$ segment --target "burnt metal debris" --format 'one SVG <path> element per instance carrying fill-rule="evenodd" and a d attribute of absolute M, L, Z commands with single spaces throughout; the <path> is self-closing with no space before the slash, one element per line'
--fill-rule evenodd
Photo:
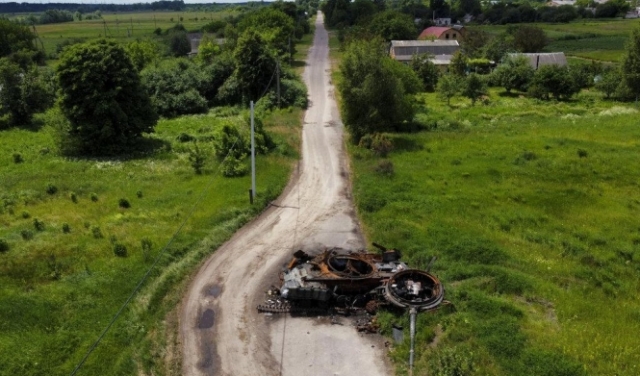
<path fill-rule="evenodd" d="M 400 252 L 373 243 L 382 252 L 374 253 L 363 251 L 348 251 L 336 248 L 326 250 L 314 256 L 300 250 L 295 252 L 292 259 L 280 274 L 281 287 L 271 289 L 267 300 L 256 308 L 261 312 L 286 313 L 322 311 L 326 312 L 331 309 L 339 313 L 346 313 L 357 310 L 364 310 L 372 315 L 381 306 L 394 306 L 400 308 L 419 311 L 427 311 L 435 309 L 444 301 L 444 288 L 438 278 L 427 270 L 410 269 L 406 263 L 400 260 Z M 362 328 L 363 332 L 371 329 Z"/>

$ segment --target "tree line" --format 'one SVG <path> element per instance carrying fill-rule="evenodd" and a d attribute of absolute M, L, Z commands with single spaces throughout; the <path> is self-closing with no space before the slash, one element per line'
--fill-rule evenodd
<path fill-rule="evenodd" d="M 502 34 L 493 37 L 483 31 L 468 30 L 462 43 L 462 49 L 454 54 L 446 71 L 438 69 L 428 55 L 415 55 L 407 66 L 393 59 L 388 55 L 388 41 L 394 39 L 415 39 L 408 16 L 396 10 L 386 9 L 380 1 L 358 0 L 350 4 L 347 10 L 336 7 L 340 0 L 331 0 L 335 4 L 327 17 L 348 20 L 349 27 L 339 23 L 335 26 L 341 28 L 343 56 L 340 68 L 343 79 L 337 84 L 342 98 L 341 108 L 352 142 L 373 148 L 385 143 L 383 133 L 413 131 L 424 126 L 415 120 L 417 106 L 414 94 L 422 92 L 436 92 L 439 99 L 448 105 L 453 97 L 461 95 L 470 99 L 473 106 L 478 102 L 488 103 L 488 87 L 503 87 L 507 93 L 515 91 L 539 100 L 567 100 L 585 88 L 594 88 L 602 92 L 606 99 L 631 100 L 640 95 L 640 30 L 634 31 L 627 47 L 627 53 L 620 67 L 608 67 L 596 62 L 587 62 L 570 66 L 544 65 L 535 70 L 528 59 L 516 52 L 540 52 L 549 41 L 543 30 L 532 25 L 512 25 Z M 369 12 L 353 12 L 356 6 Z"/>
<path fill-rule="evenodd" d="M 589 0 L 578 1 L 576 6 L 566 5 L 555 7 L 548 6 L 544 3 L 526 2 L 502 2 L 494 3 L 477 0 L 457 0 L 453 1 L 433 0 L 426 2 L 411 0 L 396 2 L 390 2 L 382 0 L 328 0 L 322 3 L 321 10 L 325 13 L 327 26 L 339 28 L 365 24 L 379 11 L 394 10 L 406 15 L 415 25 L 420 30 L 433 25 L 436 18 L 451 18 L 452 22 L 461 21 L 468 15 L 473 16 L 473 23 L 484 24 L 506 24 L 544 22 L 568 22 L 580 18 L 605 18 L 622 16 L 631 9 L 629 3 L 623 0 L 611 0 L 602 4 Z"/>
<path fill-rule="evenodd" d="M 62 49 L 59 63 L 55 70 L 37 66 L 37 61 L 23 57 L 36 50 L 34 36 L 28 27 L 5 20 L 0 20 L 0 39 L 0 127 L 29 126 L 34 114 L 50 108 L 48 118 L 57 131 L 59 143 L 63 152 L 84 155 L 116 154 L 135 148 L 142 135 L 152 132 L 159 116 L 167 117 L 207 112 L 210 107 L 232 105 L 247 106 L 250 100 L 256 101 L 259 111 L 268 111 L 279 105 L 305 107 L 307 102 L 306 88 L 290 66 L 290 57 L 295 50 L 292 46 L 296 39 L 296 25 L 306 24 L 302 34 L 310 32 L 304 11 L 295 4 L 281 2 L 228 19 L 224 28 L 224 42 L 205 35 L 201 42 L 198 55 L 190 60 L 185 55 L 192 49 L 182 24 L 152 36 L 122 44 L 106 39 L 70 44 Z M 280 98 L 276 97 L 274 77 L 280 72 Z"/>
<path fill-rule="evenodd" d="M 62 10 L 72 12 L 79 11 L 82 13 L 87 13 L 94 12 L 98 10 L 112 12 L 149 11 L 161 10 L 178 11 L 186 10 L 186 5 L 183 0 L 163 1 L 156 1 L 149 3 L 121 4 L 98 4 L 76 3 L 30 3 L 24 2 L 20 3 L 16 2 L 0 3 L 0 13 L 24 13 L 28 12 L 35 13 L 45 12 L 49 10 Z"/>

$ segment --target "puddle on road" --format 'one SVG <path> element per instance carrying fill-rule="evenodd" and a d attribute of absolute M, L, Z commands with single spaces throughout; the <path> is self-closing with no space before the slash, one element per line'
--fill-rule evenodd
<path fill-rule="evenodd" d="M 210 285 L 205 288 L 204 293 L 205 295 L 210 296 L 216 298 L 220 295 L 222 291 L 222 287 L 217 285 Z"/>
<path fill-rule="evenodd" d="M 214 323 L 215 314 L 213 310 L 211 309 L 206 309 L 208 310 L 204 311 L 199 321 L 198 322 L 198 328 L 201 329 L 207 329 L 213 327 Z"/>

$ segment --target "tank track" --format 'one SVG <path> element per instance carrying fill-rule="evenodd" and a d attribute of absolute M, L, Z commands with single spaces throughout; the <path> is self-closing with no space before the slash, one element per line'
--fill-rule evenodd
<path fill-rule="evenodd" d="M 279 301 L 269 301 L 257 306 L 257 310 L 262 313 L 291 313 L 294 308 L 289 302 Z"/>
<path fill-rule="evenodd" d="M 313 307 L 308 307 L 293 305 L 287 301 L 280 301 L 274 300 L 272 301 L 268 301 L 263 304 L 258 305 L 257 308 L 258 312 L 263 313 L 268 313 L 283 314 L 287 313 L 304 315 L 325 314 L 329 311 L 325 308 Z"/>

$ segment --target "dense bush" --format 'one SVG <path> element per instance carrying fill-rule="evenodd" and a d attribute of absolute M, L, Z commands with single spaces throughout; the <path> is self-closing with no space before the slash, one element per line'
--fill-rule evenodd
<path fill-rule="evenodd" d="M 0 253 L 5 253 L 9 251 L 10 249 L 9 243 L 5 240 L 0 238 Z"/>
<path fill-rule="evenodd" d="M 56 194 L 58 190 L 57 186 L 51 183 L 48 183 L 45 188 L 46 193 L 50 194 L 51 195 Z"/>
<path fill-rule="evenodd" d="M 415 54 L 412 58 L 410 65 L 416 74 L 418 78 L 422 81 L 423 87 L 422 89 L 428 92 L 434 92 L 437 86 L 438 80 L 440 76 L 440 71 L 432 61 L 431 62 L 428 55 L 419 55 Z"/>
<path fill-rule="evenodd" d="M 531 67 L 527 58 L 523 56 L 518 56 L 514 57 L 508 57 L 493 73 L 500 85 L 504 87 L 508 93 L 513 89 L 520 91 L 526 91 L 535 73 L 534 69 Z"/>
<path fill-rule="evenodd" d="M 24 229 L 20 231 L 20 234 L 23 240 L 32 240 L 34 235 L 32 231 L 27 229 Z"/>
<path fill-rule="evenodd" d="M 551 95 L 557 99 L 567 99 L 578 92 L 580 89 L 574 80 L 568 67 L 563 67 L 555 65 L 546 65 L 539 68 L 535 73 L 530 90 L 531 96 L 541 99 L 549 99 L 550 95 Z"/>
<path fill-rule="evenodd" d="M 305 85 L 298 80 L 282 79 L 280 85 L 281 94 L 280 103 L 280 107 L 287 107 L 294 106 L 292 107 L 306 108 L 308 104 L 307 89 Z M 276 90 L 271 90 L 256 103 L 256 109 L 260 111 L 270 110 L 277 107 L 278 101 Z"/>
<path fill-rule="evenodd" d="M 0 116 L 9 114 L 9 124 L 23 126 L 30 125 L 33 115 L 38 112 L 44 111 L 52 105 L 55 98 L 56 87 L 53 78 L 53 73 L 49 70 L 41 70 L 33 66 L 22 67 L 19 65 L 10 61 L 6 58 L 0 58 L 0 95 Z M 23 64 L 30 64 L 30 60 Z"/>
<path fill-rule="evenodd" d="M 126 257 L 127 255 L 127 247 L 124 245 L 119 243 L 115 243 L 113 246 L 113 251 L 116 256 L 121 257 Z"/>
<path fill-rule="evenodd" d="M 122 208 L 126 209 L 131 207 L 131 205 L 128 199 L 124 198 L 120 198 L 118 202 L 118 206 L 121 208 Z"/>
<path fill-rule="evenodd" d="M 337 85 L 341 93 L 345 124 L 352 136 L 352 142 L 357 144 L 364 135 L 378 132 L 399 131 L 406 130 L 407 125 L 413 118 L 415 112 L 412 95 L 420 91 L 422 84 L 411 68 L 392 59 L 388 56 L 380 39 L 375 39 L 368 41 L 348 43 L 340 68 L 344 79 Z"/>
<path fill-rule="evenodd" d="M 157 115 L 154 111 L 148 96 L 141 84 L 137 71 L 123 47 L 112 41 L 100 40 L 96 42 L 71 46 L 65 51 L 57 69 L 60 86 L 60 107 L 69 124 L 59 131 L 65 134 L 60 138 L 69 138 L 75 141 L 76 152 L 86 154 L 112 154 L 124 151 L 136 143 L 143 133 L 151 133 L 157 121 Z"/>
<path fill-rule="evenodd" d="M 201 70 L 194 64 L 186 60 L 181 60 L 177 62 L 164 67 L 145 70 L 142 74 L 142 81 L 150 98 L 155 111 L 160 115 L 169 118 L 185 114 L 205 113 L 208 109 L 208 104 L 206 98 L 198 91 L 205 79 Z"/>

